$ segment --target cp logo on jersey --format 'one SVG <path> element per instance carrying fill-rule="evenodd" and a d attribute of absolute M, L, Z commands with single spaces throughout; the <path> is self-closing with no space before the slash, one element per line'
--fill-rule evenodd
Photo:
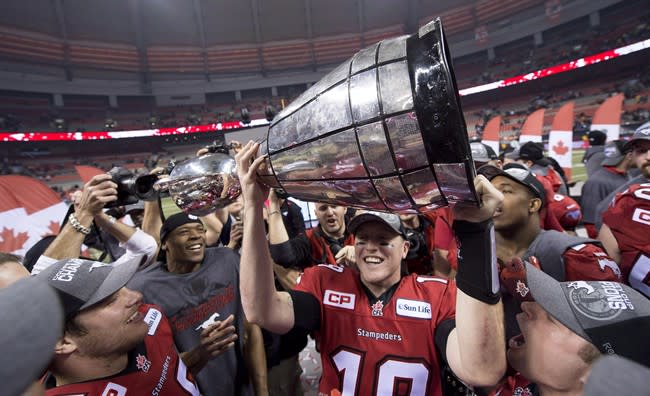
<path fill-rule="evenodd" d="M 104 390 L 102 394 L 102 396 L 125 396 L 127 392 L 127 388 L 123 386 L 110 382 L 109 382 Z"/>
<path fill-rule="evenodd" d="M 353 310 L 355 306 L 355 300 L 356 296 L 354 294 L 346 293 L 330 290 L 326 290 L 324 296 L 323 303 L 327 305 L 340 307 Z"/>

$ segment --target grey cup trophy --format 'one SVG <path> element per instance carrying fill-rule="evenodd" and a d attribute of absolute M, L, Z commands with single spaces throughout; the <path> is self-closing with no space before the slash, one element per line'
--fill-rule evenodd
<path fill-rule="evenodd" d="M 271 187 L 280 189 L 298 199 L 384 211 L 407 213 L 425 212 L 453 203 L 479 203 L 473 184 L 475 171 L 449 53 L 440 18 L 420 28 L 417 34 L 384 40 L 357 53 L 307 90 L 274 118 L 261 150 L 268 155 L 265 170 L 259 176 L 261 181 Z M 200 215 L 225 205 L 235 197 L 239 190 L 234 171 L 234 162 L 226 167 L 201 157 L 189 161 L 202 166 L 185 165 L 177 173 L 175 168 L 169 181 L 170 193 L 179 207 L 188 212 Z M 189 182 L 190 178 L 202 178 L 203 183 Z"/>

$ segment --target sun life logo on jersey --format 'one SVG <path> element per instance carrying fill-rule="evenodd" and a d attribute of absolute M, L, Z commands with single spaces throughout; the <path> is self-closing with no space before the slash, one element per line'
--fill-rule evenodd
<path fill-rule="evenodd" d="M 432 319 L 431 305 L 430 303 L 423 301 L 412 300 L 400 298 L 396 303 L 396 311 L 397 315 L 416 318 L 423 319 Z"/>
<path fill-rule="evenodd" d="M 158 309 L 150 308 L 147 313 L 144 319 L 145 323 L 149 326 L 148 335 L 154 335 L 160 323 L 162 318 L 162 314 Z"/>

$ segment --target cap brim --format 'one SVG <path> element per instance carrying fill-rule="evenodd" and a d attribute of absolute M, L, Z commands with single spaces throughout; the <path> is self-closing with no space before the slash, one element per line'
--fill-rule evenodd
<path fill-rule="evenodd" d="M 498 176 L 502 176 L 514 181 L 520 185 L 521 185 L 529 189 L 531 188 L 519 180 L 513 176 L 509 174 L 503 170 L 492 165 L 486 165 L 481 167 L 477 171 L 477 173 L 483 175 L 490 181 L 494 178 Z"/>
<path fill-rule="evenodd" d="M 489 180 L 490 180 L 495 177 L 501 175 L 508 176 L 504 171 L 492 165 L 485 165 L 477 169 L 477 173 L 482 175 L 484 176 Z"/>
<path fill-rule="evenodd" d="M 368 222 L 378 222 L 384 224 L 397 234 L 404 236 L 401 231 L 397 230 L 383 219 L 371 213 L 366 213 L 368 212 L 357 215 L 351 219 L 347 226 L 348 231 L 352 234 L 355 235 L 359 227 L 364 224 Z"/>
<path fill-rule="evenodd" d="M 526 263 L 527 279 L 528 286 L 532 295 L 536 302 L 542 306 L 548 313 L 568 328 L 585 339 L 591 342 L 590 339 L 579 324 L 567 299 L 561 283 L 529 263 Z"/>
<path fill-rule="evenodd" d="M 640 137 L 634 138 L 626 142 L 623 147 L 623 151 L 626 152 L 632 149 L 635 143 L 639 142 L 640 141 L 646 140 L 646 141 L 650 140 L 650 136 L 646 137 Z"/>
<path fill-rule="evenodd" d="M 80 310 L 87 308 L 105 299 L 126 285 L 126 284 L 133 276 L 141 264 L 146 258 L 145 254 L 135 257 L 130 260 L 113 267 L 111 271 L 104 281 L 97 290 L 86 303 L 82 305 L 79 309 Z"/>
<path fill-rule="evenodd" d="M 41 375 L 49 363 L 53 355 L 56 342 L 62 337 L 64 317 L 63 309 L 56 291 L 46 283 L 34 277 L 19 280 L 19 281 L 0 291 L 0 307 L 3 335 L 0 344 L 0 377 L 2 381 L 3 394 L 15 395 L 20 394 Z"/>
<path fill-rule="evenodd" d="M 505 154 L 504 157 L 508 159 L 515 160 L 516 160 L 520 158 L 520 152 L 519 150 L 515 150 Z"/>

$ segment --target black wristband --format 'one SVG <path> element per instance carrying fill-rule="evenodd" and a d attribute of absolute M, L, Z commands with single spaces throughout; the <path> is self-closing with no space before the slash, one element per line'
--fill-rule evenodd
<path fill-rule="evenodd" d="M 493 221 L 489 219 L 479 223 L 475 223 L 459 220 L 454 221 L 453 228 L 458 242 L 458 270 L 456 276 L 457 287 L 466 294 L 485 303 L 493 305 L 500 301 L 499 283 Z"/>

